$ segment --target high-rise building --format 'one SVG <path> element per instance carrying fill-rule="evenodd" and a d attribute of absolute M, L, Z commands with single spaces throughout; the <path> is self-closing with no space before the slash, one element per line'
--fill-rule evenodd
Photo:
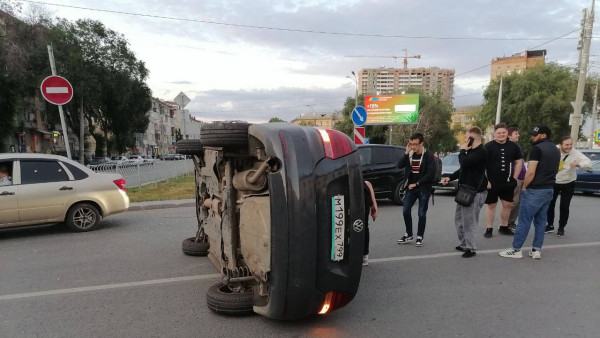
<path fill-rule="evenodd" d="M 388 68 L 383 68 L 362 69 L 358 74 L 358 92 L 367 95 L 388 94 L 397 93 L 409 87 L 414 87 L 421 88 L 425 93 L 429 94 L 440 93 L 442 98 L 451 101 L 453 96 L 454 77 L 455 71 L 448 69 L 441 69 L 437 67 L 404 69 Z"/>
<path fill-rule="evenodd" d="M 507 57 L 499 57 L 492 60 L 491 65 L 491 70 L 490 77 L 492 81 L 503 75 L 508 75 L 513 72 L 520 73 L 526 69 L 537 65 L 541 65 L 545 64 L 546 50 L 534 50 L 532 51 L 526 51 L 522 53 L 517 53 Z"/>

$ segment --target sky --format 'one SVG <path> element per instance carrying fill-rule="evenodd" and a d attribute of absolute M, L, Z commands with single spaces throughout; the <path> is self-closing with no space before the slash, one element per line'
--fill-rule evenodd
<path fill-rule="evenodd" d="M 354 97 L 356 89 L 355 81 L 346 77 L 364 68 L 389 67 L 402 68 L 402 59 L 376 57 L 406 55 L 421 55 L 420 59 L 408 59 L 408 68 L 434 66 L 456 70 L 454 105 L 477 105 L 483 102 L 482 94 L 489 81 L 490 63 L 493 58 L 507 56 L 529 49 L 547 49 L 547 61 L 569 66 L 577 64 L 579 28 L 582 16 L 581 9 L 591 6 L 591 0 L 481 0 L 459 1 L 437 0 L 418 1 L 394 0 L 284 0 L 275 1 L 178 0 L 49 0 L 23 2 L 43 4 L 52 16 L 74 20 L 87 18 L 101 21 L 107 27 L 123 34 L 138 58 L 145 62 L 150 74 L 147 82 L 154 97 L 171 101 L 182 91 L 192 100 L 185 108 L 202 120 L 245 120 L 251 122 L 265 122 L 274 117 L 289 121 L 305 113 L 328 113 L 341 110 L 347 97 Z M 597 72 L 600 67 L 600 52 L 594 43 L 600 41 L 600 34 L 595 32 L 591 52 L 591 72 Z"/>

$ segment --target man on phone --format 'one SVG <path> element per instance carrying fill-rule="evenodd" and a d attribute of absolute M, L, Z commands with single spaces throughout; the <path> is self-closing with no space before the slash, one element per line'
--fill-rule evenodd
<path fill-rule="evenodd" d="M 462 257 L 466 258 L 473 257 L 476 253 L 476 249 L 475 240 L 480 211 L 485 202 L 487 194 L 487 180 L 485 177 L 485 168 L 488 158 L 487 152 L 482 145 L 482 133 L 479 127 L 474 127 L 469 129 L 466 135 L 468 141 L 460 145 L 460 152 L 458 157 L 461 168 L 449 176 L 442 179 L 441 183 L 446 186 L 450 180 L 459 179 L 459 185 L 467 185 L 475 188 L 477 192 L 471 206 L 464 206 L 457 203 L 455 211 L 455 224 L 460 244 L 455 249 L 463 252 Z"/>
<path fill-rule="evenodd" d="M 508 220 L 512 209 L 514 194 L 514 190 L 517 184 L 517 179 L 520 173 L 522 164 L 522 152 L 518 145 L 508 139 L 508 130 L 506 124 L 500 123 L 494 127 L 494 140 L 485 144 L 484 148 L 487 150 L 489 157 L 486 168 L 488 183 L 488 194 L 486 200 L 487 207 L 486 214 L 486 231 L 483 237 L 488 238 L 492 237 L 493 226 L 498 198 L 502 202 L 501 220 L 498 232 L 502 234 L 509 235 L 513 235 L 508 226 Z"/>
<path fill-rule="evenodd" d="M 432 191 L 432 187 L 436 172 L 436 162 L 433 152 L 427 151 L 424 147 L 424 136 L 420 133 L 415 133 L 409 137 L 409 142 L 406 147 L 405 155 L 403 159 L 407 181 L 407 189 L 403 203 L 403 214 L 406 230 L 405 234 L 398 240 L 398 244 L 405 244 L 410 243 L 413 239 L 413 231 L 411 210 L 416 201 L 419 200 L 418 217 L 418 228 L 415 246 L 419 247 L 423 246 L 423 239 L 426 223 L 426 215 L 428 208 L 428 202 Z"/>

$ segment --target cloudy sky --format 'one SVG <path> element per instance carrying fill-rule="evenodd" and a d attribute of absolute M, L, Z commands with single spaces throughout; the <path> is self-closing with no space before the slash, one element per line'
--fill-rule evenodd
<path fill-rule="evenodd" d="M 481 0 L 459 1 L 437 0 L 418 1 L 394 0 L 239 0 L 235 1 L 219 0 L 48 0 L 40 2 L 55 16 L 71 19 L 89 18 L 101 21 L 108 27 L 125 35 L 139 59 L 143 60 L 150 71 L 148 83 L 155 97 L 171 101 L 182 90 L 193 101 L 186 107 L 195 115 L 206 120 L 241 119 L 259 123 L 275 116 L 288 121 L 304 113 L 329 112 L 341 109 L 346 98 L 355 96 L 355 83 L 346 76 L 363 68 L 384 67 L 402 67 L 402 59 L 371 57 L 347 57 L 356 55 L 377 56 L 401 56 L 406 48 L 409 55 L 421 55 L 421 59 L 409 59 L 409 67 L 435 67 L 456 69 L 454 105 L 478 104 L 482 102 L 482 93 L 489 80 L 490 62 L 495 57 L 508 56 L 527 49 L 547 49 L 547 61 L 572 66 L 576 64 L 578 55 L 577 47 L 582 8 L 590 6 L 592 0 Z M 596 33 L 591 52 L 593 62 L 600 59 L 595 44 L 600 38 L 600 33 Z M 599 63 L 591 63 L 592 71 L 598 71 Z"/>

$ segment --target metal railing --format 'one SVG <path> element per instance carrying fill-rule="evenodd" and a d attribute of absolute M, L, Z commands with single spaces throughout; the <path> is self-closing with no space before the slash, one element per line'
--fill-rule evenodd
<path fill-rule="evenodd" d="M 117 173 L 122 175 L 126 182 L 127 188 L 140 186 L 155 183 L 186 174 L 194 173 L 194 165 L 191 159 L 185 160 L 178 160 L 168 161 L 158 160 L 151 162 L 136 164 L 111 164 L 89 165 L 88 167 L 92 170 L 99 173 Z"/>

